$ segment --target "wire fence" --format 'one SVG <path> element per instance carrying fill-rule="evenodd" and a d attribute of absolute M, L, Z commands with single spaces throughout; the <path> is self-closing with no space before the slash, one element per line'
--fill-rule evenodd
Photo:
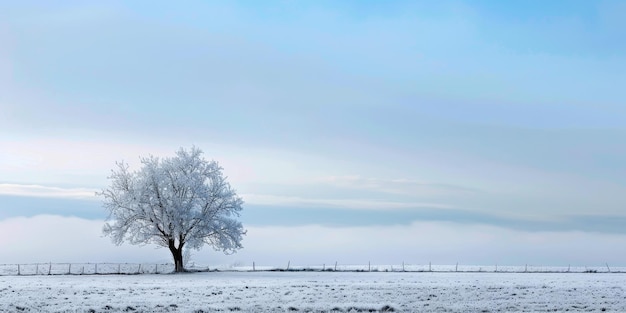
<path fill-rule="evenodd" d="M 163 264 L 125 263 L 33 263 L 29 264 L 0 264 L 0 276 L 7 276 L 11 275 L 15 276 L 50 275 L 115 275 L 158 274 L 164 274 L 173 272 L 174 268 L 174 264 Z"/>
<path fill-rule="evenodd" d="M 422 272 L 445 273 L 457 272 L 462 273 L 605 273 L 626 273 L 626 267 L 611 267 L 607 264 L 600 266 L 547 266 L 525 265 L 518 266 L 480 265 L 463 265 L 459 264 L 449 265 L 417 264 L 402 263 L 390 265 L 381 265 L 368 263 L 356 265 L 348 265 L 337 262 L 327 264 L 305 265 L 292 265 L 290 261 L 281 266 L 257 265 L 255 261 L 250 264 L 238 264 L 211 266 L 199 266 L 192 263 L 185 268 L 192 271 L 284 271 L 295 272 L 300 271 L 323 272 Z M 174 265 L 170 263 L 161 264 L 149 263 L 33 263 L 29 264 L 0 264 L 0 276 L 64 275 L 127 275 L 150 274 L 168 274 L 174 272 Z"/>
<path fill-rule="evenodd" d="M 250 265 L 246 265 L 238 264 L 223 268 L 215 267 L 219 270 L 244 271 L 316 271 L 361 272 L 423 272 L 446 273 L 456 272 L 465 273 L 575 273 L 626 273 L 626 267 L 611 267 L 607 264 L 596 266 L 541 266 L 528 264 L 515 266 L 505 265 L 470 265 L 454 264 L 450 265 L 422 264 L 411 264 L 403 262 L 396 264 L 387 265 L 373 264 L 369 262 L 363 264 L 353 265 L 340 264 L 337 262 L 326 264 L 312 265 L 306 266 L 292 265 L 290 261 L 281 267 L 258 265 L 254 262 Z"/>

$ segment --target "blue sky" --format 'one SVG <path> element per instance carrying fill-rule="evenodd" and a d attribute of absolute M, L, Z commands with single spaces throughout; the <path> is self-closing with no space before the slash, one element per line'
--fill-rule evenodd
<path fill-rule="evenodd" d="M 320 263 L 331 257 L 354 263 L 378 257 L 380 262 L 436 262 L 588 264 L 626 263 L 626 253 L 614 251 L 615 244 L 626 244 L 626 199 L 626 108 L 622 89 L 626 84 L 626 5 L 620 1 L 285 1 L 191 1 L 184 4 L 166 2 L 22 1 L 0 3 L 0 223 L 7 234 L 16 227 L 38 229 L 35 225 L 65 224 L 69 229 L 95 229 L 90 236 L 66 236 L 105 254 L 41 254 L 39 247 L 58 241 L 33 231 L 28 240 L 1 239 L 3 262 L 80 259 L 121 261 L 165 257 L 140 249 L 112 247 L 98 235 L 105 214 L 93 192 L 104 188 L 115 161 L 124 160 L 138 167 L 140 155 L 171 155 L 180 147 L 199 146 L 209 158 L 219 161 L 232 184 L 247 202 L 241 219 L 250 230 L 241 252 L 229 259 L 206 252 L 207 262 L 253 261 L 280 262 L 289 257 Z M 325 233 L 320 242 L 303 247 L 311 234 Z M 282 242 L 287 251 L 274 251 L 266 242 Z M 505 248 L 512 238 L 518 238 L 515 251 Z M 587 248 L 571 244 L 572 240 L 591 243 Z M 290 242 L 283 242 L 285 234 L 296 234 Z"/>

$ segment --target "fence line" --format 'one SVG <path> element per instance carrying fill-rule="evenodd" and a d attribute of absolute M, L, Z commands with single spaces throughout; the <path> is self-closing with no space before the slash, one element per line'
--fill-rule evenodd
<path fill-rule="evenodd" d="M 584 266 L 538 266 L 525 264 L 521 266 L 503 266 L 496 264 L 490 266 L 464 265 L 457 263 L 453 265 L 435 265 L 430 262 L 426 264 L 411 264 L 404 262 L 393 265 L 376 265 L 369 261 L 361 265 L 343 265 L 336 261 L 328 264 L 299 266 L 287 261 L 285 267 L 267 266 L 260 265 L 253 261 L 250 266 L 241 264 L 220 266 L 202 267 L 192 265 L 187 268 L 194 271 L 208 271 L 209 269 L 219 271 L 287 271 L 291 272 L 302 271 L 331 272 L 418 272 L 449 273 L 453 272 L 466 273 L 595 273 L 626 273 L 626 267 L 612 267 L 608 264 L 590 267 Z M 50 263 L 10 264 L 0 264 L 0 276 L 64 275 L 126 275 L 149 274 L 168 274 L 174 272 L 174 265 L 170 263 L 162 264 L 148 263 Z"/>
<path fill-rule="evenodd" d="M 45 275 L 115 275 L 158 274 L 165 274 L 173 272 L 174 268 L 174 264 L 137 263 L 50 263 L 7 264 L 0 264 L 0 276 L 22 276 Z"/>
<path fill-rule="evenodd" d="M 526 264 L 519 266 L 504 266 L 496 264 L 492 265 L 463 265 L 459 263 L 448 265 L 437 265 L 430 262 L 426 264 L 411 264 L 404 262 L 388 265 L 376 265 L 369 261 L 362 264 L 354 265 L 342 265 L 337 262 L 326 264 L 326 263 L 315 265 L 298 266 L 289 261 L 286 267 L 266 266 L 260 265 L 256 262 L 252 262 L 252 266 L 248 266 L 240 264 L 228 266 L 214 267 L 214 269 L 222 271 L 308 271 L 331 272 L 335 271 L 344 272 L 422 272 L 445 273 L 459 272 L 460 273 L 626 273 L 626 267 L 611 267 L 607 264 L 600 266 L 541 266 Z"/>

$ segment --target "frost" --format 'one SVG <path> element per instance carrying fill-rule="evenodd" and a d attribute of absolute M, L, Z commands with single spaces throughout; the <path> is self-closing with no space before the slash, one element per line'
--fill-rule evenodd
<path fill-rule="evenodd" d="M 232 253 L 241 248 L 241 241 L 245 231 L 241 223 L 236 219 L 242 209 L 243 201 L 231 187 L 222 173 L 222 168 L 214 161 L 208 161 L 202 158 L 202 151 L 194 146 L 188 151 L 182 148 L 177 152 L 175 157 L 161 159 L 153 156 L 141 159 L 142 167 L 137 171 L 130 171 L 127 163 L 119 162 L 109 178 L 111 182 L 110 187 L 96 194 L 104 198 L 104 207 L 110 214 L 103 228 L 104 234 L 111 237 L 114 243 L 118 245 L 126 241 L 132 244 L 155 244 L 169 249 L 172 253 L 177 271 L 183 271 L 183 248 L 200 249 L 205 243 L 224 253 Z"/>

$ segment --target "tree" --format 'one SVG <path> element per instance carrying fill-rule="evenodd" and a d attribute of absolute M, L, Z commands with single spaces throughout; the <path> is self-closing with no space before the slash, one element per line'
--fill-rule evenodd
<path fill-rule="evenodd" d="M 131 171 L 125 162 L 116 162 L 117 169 L 112 170 L 110 186 L 96 195 L 104 197 L 103 206 L 110 213 L 103 228 L 103 233 L 111 238 L 114 243 L 119 245 L 126 241 L 132 244 L 155 244 L 169 249 L 173 256 L 176 272 L 185 272 L 183 260 L 183 248 L 199 249 L 206 243 L 216 250 L 231 254 L 242 247 L 241 241 L 246 232 L 237 218 L 242 208 L 243 201 L 231 187 L 217 162 L 204 160 L 201 149 L 193 147 L 188 151 L 182 148 L 174 156 L 162 159 L 153 156 L 141 158 L 142 168 L 137 171 Z"/>

